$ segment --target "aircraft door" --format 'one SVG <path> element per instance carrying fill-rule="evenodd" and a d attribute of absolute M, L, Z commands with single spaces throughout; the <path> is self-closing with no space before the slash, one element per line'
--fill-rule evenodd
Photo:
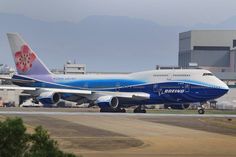
<path fill-rule="evenodd" d="M 190 92 L 190 85 L 189 84 L 185 84 L 185 92 Z"/>
<path fill-rule="evenodd" d="M 159 95 L 160 97 L 161 93 L 161 89 L 159 85 L 157 84 L 156 83 L 153 87 L 153 92 Z"/>
<path fill-rule="evenodd" d="M 168 80 L 172 80 L 173 75 L 171 74 L 173 73 L 168 73 L 167 81 Z"/>
<path fill-rule="evenodd" d="M 120 85 L 121 87 L 120 82 L 116 82 L 116 86 L 115 84 L 116 88 L 116 91 L 120 91 Z"/>
<path fill-rule="evenodd" d="M 153 92 L 155 92 L 155 93 L 159 91 L 158 85 L 156 83 L 153 87 Z"/>

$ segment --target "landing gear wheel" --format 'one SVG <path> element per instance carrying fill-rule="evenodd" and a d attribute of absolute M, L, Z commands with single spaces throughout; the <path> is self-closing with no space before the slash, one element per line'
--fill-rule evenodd
<path fill-rule="evenodd" d="M 146 113 L 146 110 L 144 109 L 142 110 L 134 110 L 134 113 Z"/>
<path fill-rule="evenodd" d="M 126 113 L 126 111 L 123 107 L 123 109 L 120 109 L 121 114 L 122 113 Z"/>
<path fill-rule="evenodd" d="M 100 112 L 111 112 L 111 110 L 107 108 L 102 108 L 101 107 Z"/>
<path fill-rule="evenodd" d="M 139 107 L 135 108 L 133 112 L 136 113 L 146 113 L 146 111 L 143 107 L 142 109 L 142 106 L 137 106 Z"/>
<path fill-rule="evenodd" d="M 202 108 L 200 109 L 198 109 L 198 113 L 200 114 L 204 114 L 205 112 L 206 111 Z"/>
<path fill-rule="evenodd" d="M 109 108 L 102 108 L 101 107 L 100 112 L 108 112 L 115 113 L 113 112 L 120 113 L 126 113 L 126 111 L 123 107 L 122 109 L 120 108 L 115 109 Z"/>
<path fill-rule="evenodd" d="M 204 114 L 205 112 L 205 108 L 204 104 L 208 103 L 206 102 L 202 102 L 201 104 L 200 102 L 200 107 L 198 109 L 198 113 L 200 114 Z"/>

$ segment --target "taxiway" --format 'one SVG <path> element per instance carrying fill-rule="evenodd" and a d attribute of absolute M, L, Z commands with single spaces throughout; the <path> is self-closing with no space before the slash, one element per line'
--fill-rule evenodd
<path fill-rule="evenodd" d="M 59 146 L 66 151 L 81 154 L 85 157 L 122 157 L 154 157 L 159 156 L 168 157 L 176 156 L 187 157 L 194 157 L 199 156 L 203 157 L 228 156 L 236 156 L 236 119 L 235 115 L 204 115 L 192 114 L 188 115 L 180 114 L 139 114 L 127 113 L 123 114 L 87 112 L 75 112 L 77 109 L 66 109 L 66 112 L 62 109 L 0 109 L 0 119 L 4 119 L 7 117 L 21 117 L 24 121 L 29 131 L 33 131 L 34 127 L 41 125 L 48 130 L 52 138 L 56 139 L 59 143 Z"/>

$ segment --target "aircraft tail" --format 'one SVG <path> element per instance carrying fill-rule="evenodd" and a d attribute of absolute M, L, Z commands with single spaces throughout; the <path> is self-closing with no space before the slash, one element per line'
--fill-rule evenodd
<path fill-rule="evenodd" d="M 7 35 L 12 52 L 13 57 L 15 62 L 16 70 L 17 68 L 17 73 L 21 75 L 47 75 L 52 73 L 50 71 L 45 65 L 39 58 L 36 54 L 37 53 L 33 52 L 29 45 L 21 38 L 19 34 L 15 33 L 7 33 Z"/>

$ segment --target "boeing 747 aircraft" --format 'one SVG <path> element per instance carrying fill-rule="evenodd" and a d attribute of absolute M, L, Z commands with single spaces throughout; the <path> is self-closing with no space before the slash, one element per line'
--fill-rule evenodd
<path fill-rule="evenodd" d="M 60 101 L 60 99 L 80 103 L 88 103 L 98 105 L 102 112 L 125 112 L 125 108 L 133 106 L 138 106 L 134 111 L 135 113 L 146 112 L 142 107 L 142 105 L 158 104 L 181 104 L 198 103 L 203 104 L 210 100 L 218 98 L 224 95 L 229 90 L 228 86 L 216 77 L 210 72 L 206 70 L 198 69 L 159 70 L 155 70 L 139 72 L 129 74 L 113 75 L 90 74 L 80 75 L 58 75 L 52 74 L 42 61 L 41 61 L 37 55 L 19 35 L 15 33 L 7 33 L 17 71 L 11 79 L 12 82 L 20 87 L 0 87 L 0 88 L 15 89 L 23 90 L 26 93 L 31 94 L 32 97 L 46 106 L 50 106 Z M 204 108 L 202 107 L 197 111 L 202 114 L 204 113 Z"/>

